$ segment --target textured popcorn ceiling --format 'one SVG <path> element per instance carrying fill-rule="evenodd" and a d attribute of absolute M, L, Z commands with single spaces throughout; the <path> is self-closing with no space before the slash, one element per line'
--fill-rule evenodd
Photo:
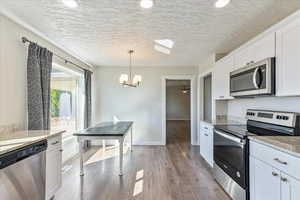
<path fill-rule="evenodd" d="M 202 62 L 210 52 L 222 53 L 230 51 L 276 22 L 300 8 L 300 0 L 233 0 L 230 5 L 222 9 L 215 9 L 213 0 L 156 0 L 153 8 L 149 10 L 140 9 L 138 0 L 81 0 L 79 9 L 70 9 L 64 6 L 60 0 L 1 0 L 0 5 L 40 31 L 56 42 L 74 52 L 95 66 L 128 66 L 128 60 L 127 49 L 137 50 L 134 56 L 134 65 L 143 66 L 195 66 Z M 175 43 L 171 55 L 162 54 L 153 50 L 154 40 L 159 39 L 172 39 Z"/>

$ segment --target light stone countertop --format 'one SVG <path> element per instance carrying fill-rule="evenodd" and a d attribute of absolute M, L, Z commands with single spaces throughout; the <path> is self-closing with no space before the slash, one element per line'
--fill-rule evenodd
<path fill-rule="evenodd" d="M 246 121 L 243 119 L 235 117 L 223 115 L 219 115 L 221 116 L 217 116 L 215 120 L 201 120 L 199 121 L 204 122 L 211 125 L 229 125 L 227 124 L 241 125 L 246 124 Z"/>
<path fill-rule="evenodd" d="M 0 155 L 4 154 L 23 147 L 43 140 L 56 136 L 65 132 L 64 130 L 53 130 L 49 131 L 41 130 L 36 130 L 32 131 L 19 131 L 11 133 L 0 135 Z"/>
<path fill-rule="evenodd" d="M 295 156 L 300 157 L 300 137 L 298 136 L 250 136 L 249 139 L 256 142 L 269 146 L 284 152 L 291 154 Z"/>

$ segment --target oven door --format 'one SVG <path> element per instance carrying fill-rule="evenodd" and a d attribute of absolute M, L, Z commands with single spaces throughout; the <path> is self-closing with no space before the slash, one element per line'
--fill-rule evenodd
<path fill-rule="evenodd" d="M 264 95 L 270 95 L 274 93 L 274 80 L 275 76 L 274 71 L 274 58 L 269 58 L 257 63 L 252 65 L 235 71 L 230 73 L 230 92 L 231 96 L 243 96 Z"/>
<path fill-rule="evenodd" d="M 237 137 L 219 130 L 214 130 L 214 162 L 228 175 L 238 184 L 245 189 L 247 188 L 247 171 L 247 155 L 248 157 L 247 144 L 246 139 L 241 139 Z"/>

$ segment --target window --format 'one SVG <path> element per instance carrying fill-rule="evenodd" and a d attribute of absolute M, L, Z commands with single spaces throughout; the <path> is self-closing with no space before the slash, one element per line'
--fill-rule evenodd
<path fill-rule="evenodd" d="M 50 108 L 51 118 L 51 130 L 66 130 L 63 136 L 63 139 L 66 139 L 73 136 L 71 135 L 78 130 L 83 129 L 84 123 L 84 78 L 83 73 L 71 70 L 67 68 L 62 67 L 54 63 L 51 75 L 51 104 Z"/>

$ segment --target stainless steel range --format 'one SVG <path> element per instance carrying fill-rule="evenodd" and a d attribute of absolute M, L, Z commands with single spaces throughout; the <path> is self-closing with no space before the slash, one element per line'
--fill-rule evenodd
<path fill-rule="evenodd" d="M 247 125 L 216 125 L 214 128 L 214 166 L 213 170 L 215 179 L 234 200 L 250 200 L 249 187 L 249 143 L 248 136 L 254 135 L 259 136 L 272 136 L 276 135 L 285 136 L 300 136 L 300 113 L 266 111 L 264 110 L 252 110 L 248 109 L 246 116 L 247 120 Z"/>

